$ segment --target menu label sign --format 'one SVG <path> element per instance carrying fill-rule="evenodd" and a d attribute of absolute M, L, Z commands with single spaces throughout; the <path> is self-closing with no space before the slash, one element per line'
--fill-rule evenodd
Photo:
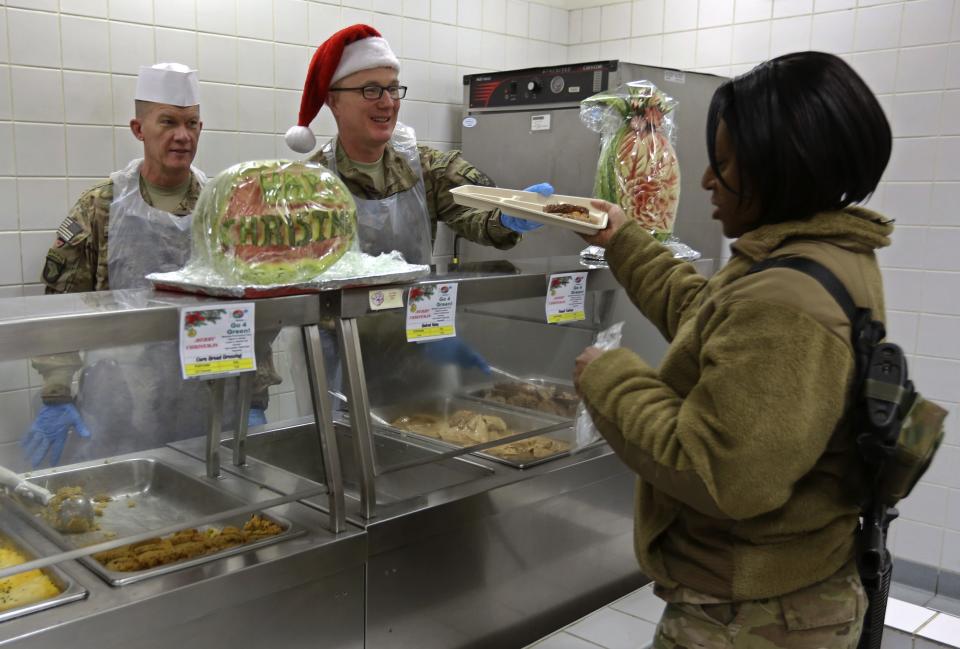
<path fill-rule="evenodd" d="M 219 305 L 206 305 L 196 308 L 181 308 L 179 334 L 182 377 L 186 379 L 207 379 L 233 375 L 256 370 L 256 363 L 254 343 L 254 313 L 255 303 L 231 303 Z"/>
<path fill-rule="evenodd" d="M 406 340 L 419 342 L 430 340 L 452 337 L 456 335 L 455 325 L 457 292 L 458 285 L 454 283 L 443 283 L 411 287 L 408 294 L 406 317 Z"/>
<path fill-rule="evenodd" d="M 585 301 L 587 278 L 588 272 L 565 273 L 554 274 L 549 277 L 545 308 L 547 322 L 553 324 L 581 321 L 586 320 L 585 309 Z"/>

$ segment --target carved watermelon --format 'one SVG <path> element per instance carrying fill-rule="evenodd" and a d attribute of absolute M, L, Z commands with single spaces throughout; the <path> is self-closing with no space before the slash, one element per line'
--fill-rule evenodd
<path fill-rule="evenodd" d="M 202 189 L 194 215 L 194 254 L 224 277 L 239 285 L 273 285 L 306 282 L 320 275 L 350 248 L 356 236 L 356 209 L 352 196 L 338 177 L 320 164 L 277 160 L 241 163 L 222 172 Z"/>
<path fill-rule="evenodd" d="M 668 134 L 665 117 L 674 107 L 675 103 L 649 82 L 632 82 L 621 88 L 620 94 L 601 94 L 585 100 L 585 104 L 601 104 L 608 107 L 618 115 L 617 126 L 614 130 L 605 132 L 594 189 L 594 195 L 619 205 L 627 215 L 641 223 L 660 240 L 667 240 L 672 233 L 680 197 L 680 167 Z"/>

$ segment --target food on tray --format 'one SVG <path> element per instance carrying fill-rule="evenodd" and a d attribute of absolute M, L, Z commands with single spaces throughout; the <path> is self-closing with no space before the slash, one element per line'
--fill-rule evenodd
<path fill-rule="evenodd" d="M 471 446 L 510 436 L 521 431 L 511 431 L 501 417 L 485 415 L 469 410 L 458 410 L 447 418 L 429 413 L 419 413 L 395 419 L 390 425 L 400 429 L 438 439 L 461 446 Z M 541 435 L 508 443 L 483 451 L 501 458 L 511 460 L 543 458 L 567 451 L 570 447 L 569 443 Z"/>
<path fill-rule="evenodd" d="M 198 200 L 194 220 L 194 257 L 190 263 L 212 266 L 223 277 L 237 284 L 267 285 L 303 282 L 315 278 L 341 258 L 351 246 L 356 235 L 356 208 L 352 196 L 338 177 L 318 163 L 270 160 L 237 164 L 222 172 L 204 187 Z"/>
<path fill-rule="evenodd" d="M 582 101 L 581 117 L 589 126 L 604 135 L 594 187 L 594 196 L 618 204 L 628 216 L 639 222 L 661 240 L 668 240 L 673 230 L 680 194 L 680 167 L 670 139 L 673 123 L 670 115 L 677 103 L 648 81 L 629 82 L 614 91 L 605 91 Z"/>
<path fill-rule="evenodd" d="M 0 611 L 6 610 L 38 602 L 58 595 L 60 591 L 47 575 L 36 569 L 0 579 Z M 9 542 L 0 537 L 0 570 L 28 562 L 27 557 L 9 544 Z"/>
<path fill-rule="evenodd" d="M 563 217 L 585 222 L 591 222 L 588 208 L 578 205 L 567 203 L 556 203 L 554 204 L 549 204 L 544 207 L 544 212 L 558 215 Z"/>
<path fill-rule="evenodd" d="M 256 513 L 241 528 L 227 526 L 220 529 L 208 528 L 203 530 L 191 529 L 182 530 L 162 538 L 154 538 L 94 554 L 93 558 L 110 570 L 120 572 L 133 572 L 213 553 L 280 534 L 284 530 L 279 524 Z"/>
<path fill-rule="evenodd" d="M 554 385 L 541 385 L 533 383 L 509 382 L 501 382 L 488 389 L 483 390 L 476 395 L 487 400 L 549 413 L 571 418 L 575 416 L 579 398 L 573 390 L 566 390 Z"/>

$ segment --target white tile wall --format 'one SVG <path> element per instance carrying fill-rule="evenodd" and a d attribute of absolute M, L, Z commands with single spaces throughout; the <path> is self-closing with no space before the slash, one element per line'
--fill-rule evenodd
<path fill-rule="evenodd" d="M 581 42 L 594 42 L 600 40 L 602 27 L 602 9 L 599 7 L 584 9 L 581 30 Z"/>
<path fill-rule="evenodd" d="M 14 144 L 13 129 L 11 123 L 0 123 L 0 174 L 7 176 L 11 176 L 15 173 L 14 152 Z"/>
<path fill-rule="evenodd" d="M 746 22 L 771 19 L 772 14 L 773 0 L 738 0 L 735 4 L 735 22 Z"/>
<path fill-rule="evenodd" d="M 839 54 L 850 52 L 853 48 L 853 40 L 855 20 L 855 13 L 852 10 L 813 15 L 811 39 L 811 49 Z"/>
<path fill-rule="evenodd" d="M 793 16 L 811 13 L 813 4 L 812 0 L 774 0 L 773 9 L 773 18 Z"/>
<path fill-rule="evenodd" d="M 662 65 L 674 68 L 694 68 L 695 62 L 697 33 L 692 31 L 665 34 L 663 38 Z"/>
<path fill-rule="evenodd" d="M 895 48 L 899 45 L 900 24 L 902 12 L 902 7 L 900 3 L 856 9 L 857 16 L 854 40 L 854 45 L 857 50 L 865 50 Z"/>
<path fill-rule="evenodd" d="M 664 0 L 635 0 L 633 4 L 632 17 L 632 35 L 639 36 L 655 34 L 658 35 L 663 31 L 664 9 Z"/>
<path fill-rule="evenodd" d="M 946 45 L 939 45 L 900 49 L 896 84 L 895 89 L 899 92 L 905 92 L 931 90 L 942 90 L 948 55 L 948 49 Z"/>
<path fill-rule="evenodd" d="M 812 20 L 810 15 L 773 20 L 771 24 L 771 45 L 770 58 L 791 52 L 809 50 L 810 46 L 812 30 Z"/>
<path fill-rule="evenodd" d="M 461 26 L 479 29 L 483 28 L 483 3 L 473 0 L 458 0 L 457 9 L 457 24 Z"/>
<path fill-rule="evenodd" d="M 857 53 L 850 55 L 846 58 L 851 65 L 863 78 L 872 90 L 877 94 L 890 93 L 894 91 L 896 77 L 898 52 L 894 50 L 887 50 Z"/>
<path fill-rule="evenodd" d="M 17 171 L 20 175 L 29 176 L 66 176 L 66 167 L 64 158 L 65 146 L 65 132 L 63 124 L 48 124 L 16 123 L 14 127 L 14 140 L 17 153 Z"/>
<path fill-rule="evenodd" d="M 62 79 L 60 70 L 13 66 L 10 71 L 13 102 L 13 116 L 16 121 L 62 122 L 64 117 Z"/>
<path fill-rule="evenodd" d="M 665 7 L 664 22 L 664 32 L 672 32 L 696 29 L 698 26 L 698 4 L 697 0 L 667 0 Z"/>
<path fill-rule="evenodd" d="M 227 34 L 237 34 L 237 3 L 233 0 L 201 0 L 197 5 L 196 21 L 198 29 L 207 32 L 213 32 Z"/>
<path fill-rule="evenodd" d="M 20 178 L 16 182 L 21 230 L 55 230 L 63 220 L 68 208 L 67 199 L 67 183 L 65 179 L 51 178 Z"/>
<path fill-rule="evenodd" d="M 702 29 L 698 32 L 697 39 L 696 62 L 697 67 L 714 66 L 721 64 L 727 64 L 731 62 L 731 53 L 733 28 L 729 26 L 706 29 Z"/>
<path fill-rule="evenodd" d="M 917 306 L 909 308 L 913 310 L 935 313 L 954 315 L 960 315 L 960 273 L 927 272 L 923 274 L 922 282 L 921 301 L 917 302 Z M 912 289 L 916 291 L 916 284 Z"/>
<path fill-rule="evenodd" d="M 237 35 L 242 36 L 269 40 L 273 38 L 273 13 L 272 0 L 237 0 Z"/>
<path fill-rule="evenodd" d="M 631 21 L 631 4 L 628 2 L 611 5 L 607 5 L 601 8 L 601 39 L 605 41 L 610 40 L 628 38 L 630 37 Z"/>
<path fill-rule="evenodd" d="M 175 29 L 157 28 L 155 32 L 156 54 L 155 58 L 160 61 L 176 61 L 196 69 L 198 65 L 198 40 L 195 32 Z"/>
<path fill-rule="evenodd" d="M 17 192 L 17 181 L 13 178 L 0 178 L 0 232 L 7 231 L 14 231 L 18 229 L 19 223 Z"/>
<path fill-rule="evenodd" d="M 715 0 L 711 2 L 700 3 L 698 18 L 698 27 L 701 29 L 731 24 L 734 16 L 734 4 L 733 0 Z"/>
<path fill-rule="evenodd" d="M 938 566 L 942 550 L 945 531 L 942 526 L 929 525 L 905 519 L 894 522 L 897 527 L 897 540 L 896 555 L 905 559 L 916 562 L 930 564 L 934 558 Z"/>
<path fill-rule="evenodd" d="M 10 62 L 17 64 L 56 67 L 60 65 L 61 50 L 57 17 L 55 13 L 50 13 L 9 9 L 6 14 L 9 39 Z"/>
<path fill-rule="evenodd" d="M 954 9 L 952 0 L 920 0 L 916 2 L 910 2 L 905 5 L 903 11 L 900 41 L 900 46 L 908 46 L 947 42 L 950 37 L 951 18 Z"/>
<path fill-rule="evenodd" d="M 771 30 L 770 23 L 765 21 L 735 25 L 733 33 L 732 54 L 731 63 L 755 63 L 765 60 L 768 56 L 770 49 L 770 40 Z"/>
<path fill-rule="evenodd" d="M 116 72 L 136 75 L 141 64 L 152 61 L 155 56 L 154 27 L 112 22 L 110 26 L 111 58 L 111 71 Z"/>
<path fill-rule="evenodd" d="M 487 31 L 506 33 L 506 0 L 483 0 L 482 5 L 482 28 Z"/>
<path fill-rule="evenodd" d="M 108 4 L 107 0 L 60 0 L 60 8 L 62 14 L 75 14 L 107 18 L 108 14 Z"/>
<path fill-rule="evenodd" d="M 61 38 L 65 68 L 88 70 L 109 70 L 109 23 L 105 20 L 96 20 L 87 18 L 70 16 L 62 16 L 60 20 Z"/>

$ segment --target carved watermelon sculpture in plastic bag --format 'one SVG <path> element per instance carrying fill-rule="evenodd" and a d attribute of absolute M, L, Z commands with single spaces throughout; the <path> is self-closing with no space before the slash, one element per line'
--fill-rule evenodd
<path fill-rule="evenodd" d="M 581 105 L 581 118 L 591 129 L 602 133 L 602 143 L 594 189 L 595 196 L 619 205 L 628 216 L 640 222 L 660 240 L 668 240 L 672 233 L 680 195 L 680 168 L 671 140 L 673 122 L 670 114 L 677 103 L 646 80 L 628 83 L 615 90 L 601 93 L 584 100 Z"/>
<path fill-rule="evenodd" d="M 193 251 L 195 260 L 237 285 L 280 285 L 311 281 L 340 259 L 351 246 L 356 236 L 356 209 L 352 196 L 337 176 L 318 163 L 265 160 L 238 164 L 222 172 L 203 188 L 194 214 Z"/>

